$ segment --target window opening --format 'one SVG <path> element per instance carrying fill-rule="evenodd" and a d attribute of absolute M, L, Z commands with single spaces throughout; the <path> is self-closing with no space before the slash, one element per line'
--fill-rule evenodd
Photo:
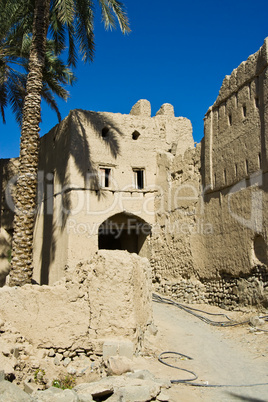
<path fill-rule="evenodd" d="M 228 117 L 229 123 L 230 127 L 232 124 L 232 116 L 230 113 Z"/>
<path fill-rule="evenodd" d="M 258 156 L 258 161 L 259 167 L 260 169 L 262 164 L 261 161 L 261 153 L 259 153 Z"/>
<path fill-rule="evenodd" d="M 104 127 L 102 130 L 102 137 L 103 139 L 107 139 L 107 138 L 109 134 L 109 127 Z"/>
<path fill-rule="evenodd" d="M 242 109 L 243 111 L 243 117 L 246 117 L 246 106 L 244 105 Z"/>
<path fill-rule="evenodd" d="M 134 180 L 135 188 L 138 189 L 143 189 L 144 187 L 144 169 L 135 169 L 134 172 Z"/>
<path fill-rule="evenodd" d="M 249 173 L 249 167 L 248 160 L 245 161 L 246 174 L 248 175 Z"/>
<path fill-rule="evenodd" d="M 139 138 L 140 134 L 139 132 L 135 130 L 132 134 L 132 138 L 133 140 L 137 140 Z"/>
<path fill-rule="evenodd" d="M 237 176 L 238 172 L 238 166 L 239 165 L 235 164 L 235 176 Z"/>
<path fill-rule="evenodd" d="M 106 188 L 110 186 L 110 179 L 111 169 L 109 168 L 100 168 L 99 173 L 100 186 L 103 188 Z"/>

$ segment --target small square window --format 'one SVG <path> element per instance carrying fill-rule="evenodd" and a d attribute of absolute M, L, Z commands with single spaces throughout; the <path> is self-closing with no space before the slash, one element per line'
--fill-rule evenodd
<path fill-rule="evenodd" d="M 109 168 L 100 168 L 99 171 L 99 177 L 100 187 L 105 188 L 111 187 L 110 186 L 110 179 L 111 169 Z"/>
<path fill-rule="evenodd" d="M 135 189 L 143 189 L 144 187 L 144 169 L 133 169 L 134 175 L 134 183 Z"/>

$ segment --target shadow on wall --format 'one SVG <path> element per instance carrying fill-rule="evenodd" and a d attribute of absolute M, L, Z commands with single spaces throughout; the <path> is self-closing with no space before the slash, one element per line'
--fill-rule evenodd
<path fill-rule="evenodd" d="M 106 196 L 99 186 L 98 174 L 91 157 L 90 147 L 85 128 L 85 124 L 91 125 L 93 130 L 95 130 L 104 141 L 114 158 L 121 154 L 118 139 L 118 135 L 123 136 L 124 134 L 109 116 L 94 113 L 94 119 L 91 112 L 79 110 L 73 110 L 63 122 L 56 126 L 52 133 L 54 137 L 53 140 L 53 150 L 46 149 L 42 166 L 44 170 L 43 195 L 40 199 L 43 200 L 43 205 L 38 206 L 43 208 L 43 227 L 42 246 L 40 256 L 41 267 L 40 280 L 40 284 L 49 284 L 49 268 L 51 264 L 55 259 L 57 247 L 57 236 L 58 226 L 62 233 L 65 228 L 68 216 L 68 212 L 71 208 L 70 196 L 72 188 L 70 188 L 70 177 L 68 170 L 68 163 L 71 156 L 84 181 L 84 186 L 83 190 L 90 189 L 96 191 L 99 199 Z M 53 211 L 53 207 L 56 194 L 53 185 L 53 180 L 56 173 L 58 185 L 62 188 L 69 188 L 61 194 L 63 207 L 61 211 L 60 221 L 60 225 L 56 225 L 56 220 L 50 212 Z M 104 138 L 102 131 L 103 127 L 110 127 L 109 135 Z M 41 154 L 44 150 L 41 144 Z"/>

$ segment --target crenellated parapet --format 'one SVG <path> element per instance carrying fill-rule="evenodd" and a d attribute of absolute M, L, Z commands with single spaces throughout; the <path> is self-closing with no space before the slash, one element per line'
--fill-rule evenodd
<path fill-rule="evenodd" d="M 217 98 L 215 102 L 206 113 L 204 129 L 205 133 L 205 184 L 212 190 L 218 190 L 232 185 L 260 170 L 267 171 L 267 157 L 268 109 L 268 38 L 266 38 L 262 47 L 245 61 L 240 64 L 230 75 L 225 77 Z"/>
<path fill-rule="evenodd" d="M 255 53 L 249 56 L 247 60 L 242 62 L 236 69 L 234 69 L 231 75 L 227 75 L 223 81 L 219 94 L 212 108 L 219 106 L 223 101 L 225 101 L 246 85 L 248 85 L 264 71 L 268 64 L 268 38 L 266 38 L 261 48 Z"/>

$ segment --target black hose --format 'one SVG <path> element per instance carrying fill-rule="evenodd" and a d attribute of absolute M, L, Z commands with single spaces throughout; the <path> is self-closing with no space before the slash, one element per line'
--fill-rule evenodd
<path fill-rule="evenodd" d="M 173 380 L 170 382 L 182 383 L 196 380 L 198 377 L 194 372 L 189 370 L 177 367 L 163 361 L 163 359 L 169 358 L 167 357 L 169 356 L 163 357 L 163 355 L 170 354 L 178 355 L 182 357 L 186 358 L 190 360 L 194 360 L 190 357 L 177 352 L 173 352 L 167 351 L 168 352 L 163 352 L 159 355 L 158 359 L 161 363 L 173 368 L 183 371 L 184 371 L 193 375 L 193 378 L 181 380 Z"/>
<path fill-rule="evenodd" d="M 224 327 L 236 326 L 240 325 L 249 324 L 249 320 L 238 322 L 231 320 L 226 314 L 220 313 L 210 313 L 191 307 L 176 302 L 170 299 L 166 298 L 165 298 L 154 293 L 153 294 L 153 301 L 155 302 L 174 305 L 175 306 L 193 315 L 206 323 L 210 325 Z M 221 316 L 227 319 L 229 321 L 214 321 L 201 315 L 196 313 L 196 311 L 201 312 L 204 314 L 212 316 Z"/>
<path fill-rule="evenodd" d="M 236 322 L 231 320 L 227 315 L 219 313 L 208 313 L 204 311 L 190 307 L 186 306 L 155 294 L 153 294 L 153 301 L 160 303 L 175 305 L 177 307 L 195 316 L 205 322 L 211 325 L 222 326 L 234 326 L 249 323 L 249 320 L 241 322 Z M 207 387 L 211 388 L 230 387 L 247 387 L 264 386 L 268 385 L 268 383 L 244 384 L 235 385 L 231 384 L 215 384 L 197 383 L 191 382 L 199 378 L 193 371 L 192 371 L 172 365 L 163 360 L 171 357 L 163 355 L 177 355 L 188 359 L 193 361 L 193 358 L 183 354 L 177 352 L 167 351 L 161 353 L 158 357 L 159 362 L 173 368 L 190 373 L 194 377 L 189 379 L 177 380 L 169 380 L 173 384 L 185 384 L 198 387 Z M 208 315 L 219 316 L 223 316 L 229 321 L 221 322 L 215 322 L 193 312 L 198 311 Z M 259 318 L 264 318 L 268 317 L 268 316 L 261 317 Z"/>

